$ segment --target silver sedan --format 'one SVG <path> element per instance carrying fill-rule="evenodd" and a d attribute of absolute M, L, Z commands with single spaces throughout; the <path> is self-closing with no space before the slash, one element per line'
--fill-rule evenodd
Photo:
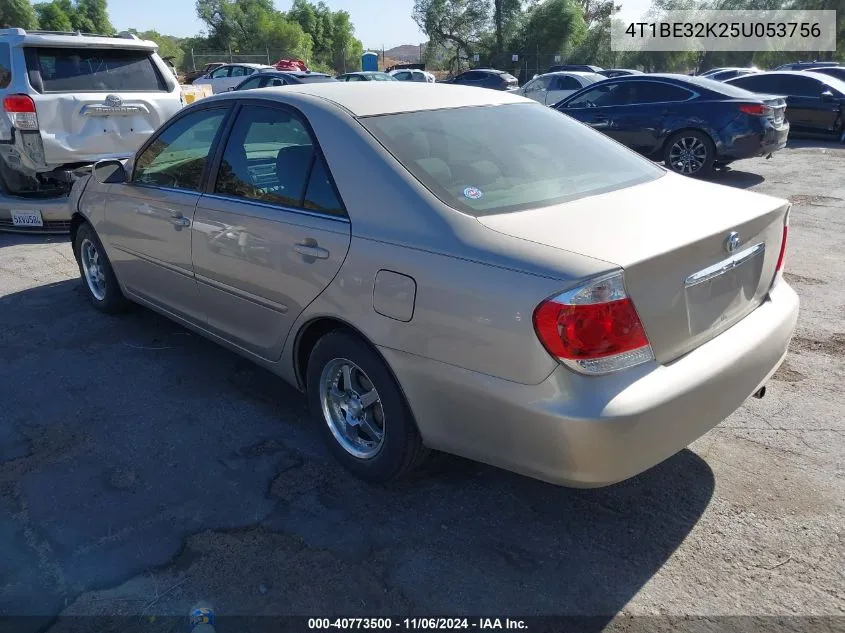
<path fill-rule="evenodd" d="M 455 86 L 386 82 L 366 85 L 316 84 L 220 95 L 199 101 L 172 118 L 128 161 L 104 161 L 72 190 L 73 245 L 89 300 L 102 312 L 118 312 L 132 302 L 147 306 L 275 372 L 306 394 L 318 431 L 347 469 L 368 480 L 386 481 L 414 468 L 435 448 L 560 484 L 599 487 L 631 477 L 676 453 L 734 411 L 752 394 L 760 394 L 785 355 L 798 315 L 798 298 L 782 277 L 790 205 L 787 201 L 676 176 L 559 112 L 512 94 Z"/>

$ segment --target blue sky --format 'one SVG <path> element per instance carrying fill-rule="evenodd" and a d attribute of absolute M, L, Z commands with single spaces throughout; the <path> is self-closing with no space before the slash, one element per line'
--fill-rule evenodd
<path fill-rule="evenodd" d="M 367 48 L 379 49 L 383 46 L 389 48 L 404 44 L 418 44 L 425 41 L 425 37 L 411 18 L 413 0 L 323 0 L 334 10 L 345 10 L 350 13 L 358 37 Z M 180 36 L 197 35 L 205 27 L 196 16 L 194 0 L 109 0 L 108 4 L 111 21 L 118 30 L 135 27 L 140 30 L 154 29 L 162 33 Z M 650 0 L 622 0 L 622 18 L 636 19 L 649 8 Z M 275 0 L 276 7 L 281 10 L 288 10 L 292 0 Z"/>
<path fill-rule="evenodd" d="M 349 12 L 358 38 L 369 48 L 391 47 L 404 44 L 418 44 L 427 40 L 410 17 L 414 0 L 323 0 L 334 10 L 345 10 Z M 162 33 L 180 36 L 197 35 L 205 26 L 196 16 L 194 0 L 109 0 L 108 5 L 111 22 L 117 29 L 136 28 L 140 30 L 154 29 Z M 278 10 L 288 10 L 292 0 L 274 0 Z"/>

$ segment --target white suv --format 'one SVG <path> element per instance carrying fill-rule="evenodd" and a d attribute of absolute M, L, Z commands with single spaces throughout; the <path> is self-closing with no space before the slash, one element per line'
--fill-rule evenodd
<path fill-rule="evenodd" d="M 128 33 L 112 37 L 0 28 L 0 217 L 0 230 L 67 231 L 70 218 L 66 197 L 75 178 L 100 159 L 129 157 L 162 124 L 184 106 L 181 87 L 167 65 L 156 53 L 157 45 Z"/>

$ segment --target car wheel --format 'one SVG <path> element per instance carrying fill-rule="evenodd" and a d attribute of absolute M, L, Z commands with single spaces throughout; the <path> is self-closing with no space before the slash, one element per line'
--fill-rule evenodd
<path fill-rule="evenodd" d="M 715 159 L 715 147 L 711 139 L 702 132 L 691 130 L 686 130 L 673 135 L 667 142 L 664 157 L 664 162 L 667 168 L 676 173 L 684 175 L 697 177 L 706 176 L 712 172 Z"/>
<path fill-rule="evenodd" d="M 83 223 L 77 231 L 73 246 L 75 256 L 80 269 L 80 273 L 86 293 L 93 306 L 105 313 L 117 313 L 122 311 L 130 304 L 123 295 L 112 269 L 110 262 L 100 241 L 92 227 L 87 223 Z"/>
<path fill-rule="evenodd" d="M 321 435 L 336 458 L 350 471 L 361 478 L 373 482 L 385 482 L 408 473 L 423 462 L 429 451 L 424 445 L 401 390 L 382 359 L 360 339 L 345 331 L 334 331 L 321 338 L 312 350 L 307 367 L 307 391 L 310 409 Z"/>

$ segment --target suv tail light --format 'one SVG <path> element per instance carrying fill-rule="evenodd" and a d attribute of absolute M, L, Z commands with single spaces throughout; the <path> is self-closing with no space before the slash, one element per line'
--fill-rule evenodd
<path fill-rule="evenodd" d="M 535 332 L 547 351 L 568 367 L 581 373 L 597 375 L 617 371 L 635 366 L 653 359 L 653 353 L 639 317 L 631 300 L 625 291 L 622 272 L 593 281 L 544 301 L 536 309 L 533 316 Z"/>
<path fill-rule="evenodd" d="M 7 114 L 13 127 L 19 130 L 38 130 L 38 121 L 34 102 L 28 95 L 8 95 L 3 100 L 3 108 Z"/>
<path fill-rule="evenodd" d="M 738 107 L 740 111 L 746 114 L 754 116 L 770 116 L 772 113 L 772 108 L 762 104 L 742 104 Z"/>

